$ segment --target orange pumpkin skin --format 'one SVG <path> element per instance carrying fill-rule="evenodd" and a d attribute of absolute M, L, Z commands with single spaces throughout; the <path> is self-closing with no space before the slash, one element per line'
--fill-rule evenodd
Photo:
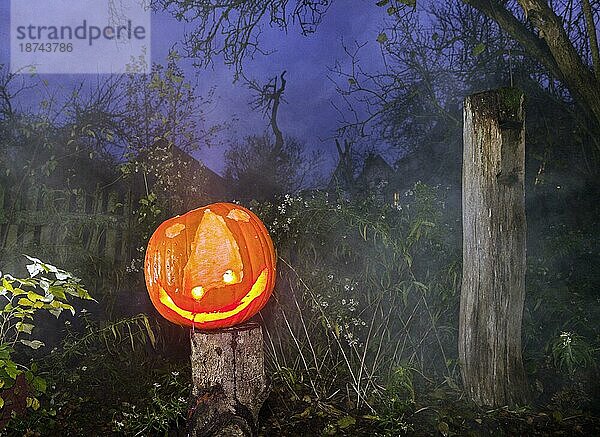
<path fill-rule="evenodd" d="M 243 323 L 264 307 L 273 291 L 276 273 L 276 256 L 272 241 L 264 225 L 254 213 L 239 205 L 228 203 L 215 203 L 166 220 L 156 230 L 149 241 L 145 259 L 145 281 L 152 303 L 162 316 L 174 323 L 205 330 L 224 328 Z"/>

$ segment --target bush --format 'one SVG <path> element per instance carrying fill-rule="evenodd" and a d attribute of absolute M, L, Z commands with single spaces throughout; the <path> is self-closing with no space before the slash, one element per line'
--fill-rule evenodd
<path fill-rule="evenodd" d="M 69 302 L 69 297 L 91 300 L 91 296 L 81 284 L 79 279 L 67 272 L 37 259 L 27 256 L 31 264 L 27 265 L 28 278 L 16 278 L 9 274 L 0 272 L 0 294 L 3 305 L 0 315 L 0 388 L 4 389 L 0 397 L 0 409 L 2 409 L 2 419 L 0 427 L 4 427 L 13 414 L 23 414 L 26 407 L 37 411 L 40 407 L 39 395 L 46 392 L 47 386 L 46 380 L 36 374 L 37 364 L 25 365 L 24 361 L 26 356 L 21 349 L 25 347 L 36 350 L 44 346 L 43 342 L 34 335 L 34 319 L 37 314 L 47 312 L 58 318 L 65 309 L 75 315 L 75 309 Z M 8 404 L 4 399 L 9 399 Z"/>
<path fill-rule="evenodd" d="M 267 341 L 273 370 L 300 399 L 307 394 L 316 400 L 339 398 L 354 408 L 374 410 L 388 399 L 387 388 L 398 381 L 398 369 L 415 369 L 418 383 L 456 377 L 456 346 L 459 264 L 454 241 L 447 236 L 455 236 L 453 211 L 445 209 L 445 190 L 418 183 L 403 196 L 404 203 L 394 206 L 381 203 L 374 199 L 350 202 L 318 192 L 296 197 L 285 196 L 280 204 L 261 204 L 253 207 L 267 224 L 278 246 L 280 278 L 267 323 Z M 411 399 L 415 396 L 414 389 L 408 390 L 405 379 L 405 389 L 393 394 Z"/>

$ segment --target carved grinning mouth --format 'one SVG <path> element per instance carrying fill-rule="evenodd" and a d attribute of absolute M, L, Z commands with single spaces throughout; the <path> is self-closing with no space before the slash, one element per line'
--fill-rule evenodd
<path fill-rule="evenodd" d="M 245 309 L 259 296 L 265 291 L 267 282 L 268 273 L 268 269 L 264 268 L 252 287 L 245 296 L 241 298 L 239 305 L 232 309 L 227 311 L 202 312 L 196 313 L 183 309 L 176 305 L 173 300 L 162 287 L 159 287 L 159 300 L 164 305 L 181 316 L 195 323 L 205 323 L 229 318 L 236 315 Z"/>

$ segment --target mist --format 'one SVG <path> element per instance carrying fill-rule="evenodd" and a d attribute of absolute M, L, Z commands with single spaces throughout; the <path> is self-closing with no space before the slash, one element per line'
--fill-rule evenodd
<path fill-rule="evenodd" d="M 301 1 L 193 2 L 158 0 L 131 19 L 147 30 L 148 42 L 139 56 L 132 44 L 130 57 L 80 51 L 79 58 L 69 58 L 69 40 L 37 55 L 39 72 L 14 68 L 19 57 L 31 54 L 14 43 L 18 6 L 1 5 L 0 91 L 0 427 L 7 434 L 234 435 L 592 435 L 600 431 L 598 374 L 600 283 L 598 260 L 600 121 L 596 6 L 587 1 L 550 6 L 540 0 L 524 11 L 519 2 Z M 55 61 L 64 55 L 77 68 L 97 68 L 98 73 L 70 74 L 69 65 Z M 74 9 L 64 19 L 93 19 Z"/>

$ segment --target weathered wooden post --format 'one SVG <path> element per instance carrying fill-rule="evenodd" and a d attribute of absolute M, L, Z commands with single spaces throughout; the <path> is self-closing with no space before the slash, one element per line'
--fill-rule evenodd
<path fill-rule="evenodd" d="M 193 437 L 208 436 L 251 436 L 256 434 L 259 411 L 268 393 L 265 373 L 262 329 L 258 324 L 247 321 L 263 308 L 273 291 L 276 273 L 276 257 L 272 241 L 260 219 L 250 211 L 238 205 L 226 203 L 215 203 L 164 221 L 151 236 L 146 253 L 145 266 L 146 285 L 152 302 L 161 315 L 173 322 L 191 328 L 191 358 L 194 402 L 190 410 L 187 434 Z"/>
<path fill-rule="evenodd" d="M 481 405 L 497 406 L 523 404 L 527 398 L 526 381 L 522 362 L 521 329 L 525 290 L 526 250 L 526 227 L 524 193 L 524 177 L 525 157 L 523 95 L 519 90 L 507 88 L 473 95 L 466 98 L 464 106 L 464 139 L 462 204 L 463 210 L 463 271 L 460 307 L 459 336 L 459 357 L 464 388 L 471 399 Z"/>
<path fill-rule="evenodd" d="M 194 404 L 191 409 L 191 413 L 188 427 L 190 437 L 211 436 L 250 436 L 256 434 L 259 411 L 268 394 L 266 377 L 264 367 L 264 356 L 262 328 L 256 323 L 247 323 L 242 325 L 214 332 L 206 332 L 196 331 L 191 333 L 191 357 Z"/>

